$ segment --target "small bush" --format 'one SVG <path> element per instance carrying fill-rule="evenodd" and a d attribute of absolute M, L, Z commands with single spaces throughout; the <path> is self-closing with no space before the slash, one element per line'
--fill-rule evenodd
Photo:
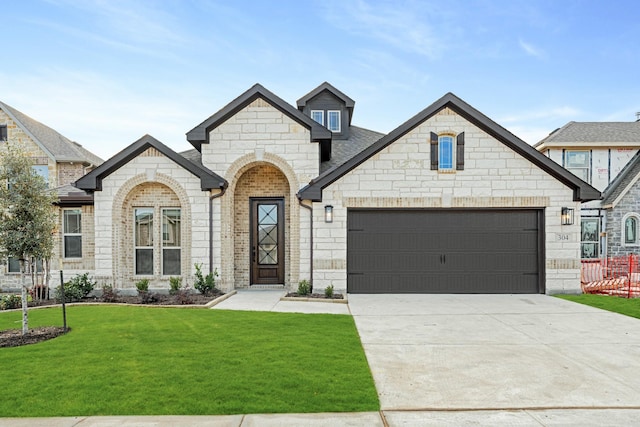
<path fill-rule="evenodd" d="M 298 289 L 297 291 L 298 295 L 308 295 L 310 292 L 310 285 L 308 281 L 307 280 L 303 280 L 299 282 Z"/>
<path fill-rule="evenodd" d="M 196 279 L 193 287 L 203 295 L 207 296 L 211 294 L 215 291 L 215 278 L 218 277 L 218 273 L 217 268 L 212 272 L 204 276 L 201 270 L 202 264 L 195 264 L 196 274 L 195 272 Z"/>
<path fill-rule="evenodd" d="M 90 279 L 88 272 L 80 275 L 77 275 L 68 282 L 64 283 L 65 293 L 64 291 L 65 302 L 79 301 L 86 297 L 96 286 L 96 282 Z M 61 287 L 57 287 L 55 293 L 55 298 L 58 302 L 62 300 L 62 294 Z"/>
<path fill-rule="evenodd" d="M 108 302 L 116 302 L 117 300 L 117 289 L 114 288 L 113 285 L 108 284 L 104 284 L 102 287 L 102 297 L 103 301 Z"/>
<path fill-rule="evenodd" d="M 146 292 L 148 292 L 149 288 L 149 279 L 142 279 L 135 283 L 135 285 L 137 290 L 139 294 Z"/>
<path fill-rule="evenodd" d="M 333 285 L 330 285 L 325 288 L 324 293 L 326 298 L 333 298 L 334 293 L 334 289 Z"/>
<path fill-rule="evenodd" d="M 182 287 L 182 277 L 170 277 L 169 280 L 170 287 L 169 294 L 172 295 L 177 295 L 180 291 Z"/>
<path fill-rule="evenodd" d="M 22 299 L 20 295 L 4 295 L 0 297 L 0 310 L 16 309 L 21 307 Z"/>
<path fill-rule="evenodd" d="M 140 302 L 143 304 L 149 304 L 158 301 L 158 298 L 156 294 L 152 292 L 146 291 L 139 291 Z"/>

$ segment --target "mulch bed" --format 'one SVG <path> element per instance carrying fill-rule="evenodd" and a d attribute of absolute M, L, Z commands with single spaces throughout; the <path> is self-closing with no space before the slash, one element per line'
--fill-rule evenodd
<path fill-rule="evenodd" d="M 296 298 L 294 297 L 305 298 L 326 299 L 344 299 L 344 298 L 343 294 L 339 293 L 334 293 L 331 298 L 327 298 L 324 294 L 315 293 L 311 294 L 301 295 L 296 292 L 290 292 L 285 295 L 285 297 L 291 297 Z"/>
<path fill-rule="evenodd" d="M 56 327 L 50 326 L 46 327 L 42 327 L 30 329 L 27 335 L 22 335 L 22 329 L 15 329 L 0 331 L 0 348 L 5 347 L 14 347 L 37 343 L 58 337 L 64 333 L 63 327 Z"/>

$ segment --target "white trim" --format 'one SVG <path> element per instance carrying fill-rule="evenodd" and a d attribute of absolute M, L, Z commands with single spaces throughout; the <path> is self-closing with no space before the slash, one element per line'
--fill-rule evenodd
<path fill-rule="evenodd" d="M 620 243 L 622 247 L 636 247 L 640 246 L 640 239 L 639 235 L 640 231 L 640 214 L 633 212 L 629 212 L 622 217 L 621 226 L 621 239 Z M 633 217 L 636 221 L 635 242 L 631 243 L 627 243 L 626 234 L 626 220 Z"/>
<path fill-rule="evenodd" d="M 83 259 L 82 240 L 82 209 L 78 208 L 64 208 L 62 215 L 62 250 L 64 259 Z M 67 257 L 66 236 L 73 237 L 80 237 L 80 250 L 81 252 L 80 257 Z M 79 222 L 80 232 L 76 233 L 66 232 L 66 212 L 72 212 L 70 211 L 76 212 L 79 216 Z"/>
<path fill-rule="evenodd" d="M 154 264 L 153 257 L 155 252 L 154 247 L 155 243 L 153 239 L 156 230 L 153 230 L 155 217 L 156 212 L 154 207 L 148 207 L 142 206 L 140 207 L 133 207 L 133 244 L 134 248 L 133 253 L 133 270 L 134 276 L 153 276 L 154 272 Z M 137 224 L 136 211 L 143 210 L 150 210 L 152 214 L 152 223 L 150 235 L 151 237 L 151 246 L 137 246 L 136 243 Z M 137 273 L 137 249 L 150 249 L 152 254 L 152 269 L 151 273 Z"/>
<path fill-rule="evenodd" d="M 456 157 L 457 145 L 456 137 L 450 134 L 438 134 L 438 171 L 441 172 L 447 172 L 447 173 L 456 171 Z M 441 157 L 442 153 L 442 140 L 445 138 L 449 138 L 451 141 L 451 168 L 446 168 L 442 167 Z"/>
<path fill-rule="evenodd" d="M 324 126 L 325 124 L 324 120 L 325 116 L 324 114 L 324 110 L 311 110 L 310 115 L 311 119 L 315 121 Z M 319 113 L 321 117 L 321 120 L 319 121 L 314 118 L 314 113 Z"/>
<path fill-rule="evenodd" d="M 182 209 L 179 207 L 160 207 L 161 214 L 160 233 L 161 237 L 160 242 L 160 252 L 161 250 L 160 259 L 160 276 L 178 276 L 182 275 L 182 230 Z M 180 215 L 180 222 L 179 226 L 180 234 L 180 244 L 177 246 L 165 246 L 164 241 L 164 219 L 165 217 L 164 212 L 168 210 L 175 210 L 179 211 Z M 170 250 L 178 250 L 180 253 L 180 257 L 178 265 L 180 270 L 180 272 L 176 274 L 164 274 L 164 253 L 165 249 Z"/>

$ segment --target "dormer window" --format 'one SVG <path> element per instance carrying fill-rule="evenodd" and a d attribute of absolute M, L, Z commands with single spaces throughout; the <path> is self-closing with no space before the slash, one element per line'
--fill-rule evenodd
<path fill-rule="evenodd" d="M 315 121 L 319 123 L 324 126 L 324 111 L 322 110 L 312 110 L 311 113 L 311 118 Z"/>
<path fill-rule="evenodd" d="M 327 113 L 327 124 L 326 126 L 330 131 L 338 133 L 341 132 L 341 118 L 339 110 L 328 110 Z"/>

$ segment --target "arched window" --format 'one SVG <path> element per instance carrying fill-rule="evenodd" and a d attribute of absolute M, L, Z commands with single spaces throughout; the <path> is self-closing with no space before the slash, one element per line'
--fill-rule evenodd
<path fill-rule="evenodd" d="M 622 232 L 624 245 L 628 245 L 630 246 L 639 244 L 638 235 L 638 226 L 640 223 L 640 217 L 634 213 L 625 215 L 623 222 L 623 228 Z"/>
<path fill-rule="evenodd" d="M 439 137 L 438 141 L 439 163 L 439 170 L 453 170 L 455 162 L 454 138 L 452 136 L 444 135 Z"/>

